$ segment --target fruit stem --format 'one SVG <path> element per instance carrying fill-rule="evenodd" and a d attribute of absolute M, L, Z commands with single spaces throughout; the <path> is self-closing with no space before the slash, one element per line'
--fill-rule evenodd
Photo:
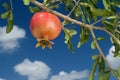
<path fill-rule="evenodd" d="M 38 39 L 38 41 L 36 45 L 36 49 L 37 48 L 41 46 L 43 50 L 44 49 L 47 47 L 51 49 L 52 49 L 52 44 L 55 44 L 53 42 L 48 40 L 42 39 Z"/>

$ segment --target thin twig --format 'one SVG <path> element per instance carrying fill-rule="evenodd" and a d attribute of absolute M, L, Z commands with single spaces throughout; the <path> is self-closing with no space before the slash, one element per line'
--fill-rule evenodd
<path fill-rule="evenodd" d="M 75 1 L 75 5 L 67 16 L 68 18 L 70 16 L 77 6 L 79 1 L 81 1 L 79 0 L 76 2 Z M 63 22 L 62 21 L 62 26 L 66 25 L 65 24 L 65 20 L 66 22 L 65 18 Z M 63 29 L 64 31 L 64 26 Z"/>
<path fill-rule="evenodd" d="M 105 29 L 107 28 L 102 27 L 98 27 L 94 26 L 93 29 L 100 30 L 104 31 L 114 39 L 118 44 L 120 47 L 120 40 L 113 35 L 112 33 L 107 30 Z"/>
<path fill-rule="evenodd" d="M 112 67 L 104 55 L 104 54 L 98 43 L 96 39 L 96 37 L 94 33 L 92 28 L 89 28 L 90 31 L 92 36 L 97 48 L 100 53 L 100 54 L 109 67 L 110 70 L 115 74 L 117 74 Z M 115 76 L 119 79 L 117 80 L 120 80 L 120 77 Z"/>
<path fill-rule="evenodd" d="M 106 18 L 102 18 L 98 20 L 91 24 L 92 25 L 94 25 L 100 22 Z"/>
<path fill-rule="evenodd" d="M 86 20 L 83 10 L 82 11 L 81 6 L 78 6 L 80 10 L 81 10 L 81 14 L 83 17 L 85 21 L 84 22 L 85 24 L 87 20 Z M 78 2 L 75 1 L 77 0 L 73 0 L 77 5 L 78 5 Z"/>
<path fill-rule="evenodd" d="M 12 12 L 13 10 L 12 0 L 10 0 L 10 4 L 11 10 Z"/>

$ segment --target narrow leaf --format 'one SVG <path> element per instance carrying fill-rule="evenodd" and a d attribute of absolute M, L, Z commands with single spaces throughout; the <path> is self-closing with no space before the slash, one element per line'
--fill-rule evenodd
<path fill-rule="evenodd" d="M 8 17 L 10 13 L 10 11 L 6 11 L 6 12 L 1 14 L 1 18 L 4 19 L 8 18 Z"/>
<path fill-rule="evenodd" d="M 93 55 L 92 58 L 94 60 L 95 60 L 100 56 L 98 55 Z"/>
<path fill-rule="evenodd" d="M 110 71 L 106 71 L 108 72 L 105 72 L 104 80 L 109 80 L 110 76 Z"/>
<path fill-rule="evenodd" d="M 99 62 L 100 60 L 99 65 L 99 70 L 98 74 L 99 80 L 104 80 L 104 76 L 105 66 L 104 61 L 102 57 L 98 58 L 100 59 Z"/>
<path fill-rule="evenodd" d="M 70 30 L 66 28 L 64 30 L 65 38 L 65 42 L 68 46 L 68 47 L 74 54 L 74 49 L 73 49 L 71 40 L 74 34 L 75 36 L 77 33 L 75 30 L 71 29 Z"/>
<path fill-rule="evenodd" d="M 117 72 L 118 70 L 119 76 L 120 74 L 120 67 L 119 65 Z"/>
<path fill-rule="evenodd" d="M 6 29 L 6 33 L 10 33 L 12 31 L 13 27 L 13 20 L 8 20 L 7 28 Z"/>
<path fill-rule="evenodd" d="M 109 10 L 109 5 L 108 0 L 102 0 L 103 2 L 103 6 L 104 4 L 105 9 Z"/>
<path fill-rule="evenodd" d="M 98 38 L 96 39 L 98 40 L 104 40 L 105 38 L 106 37 L 102 36 Z"/>
<path fill-rule="evenodd" d="M 95 41 L 92 41 L 91 46 L 92 49 L 96 49 L 96 46 Z"/>
<path fill-rule="evenodd" d="M 33 13 L 40 11 L 38 7 L 35 7 L 29 6 L 29 10 L 32 14 Z"/>
<path fill-rule="evenodd" d="M 81 31 L 80 36 L 80 41 L 78 43 L 77 47 L 80 48 L 81 46 L 82 45 L 87 42 L 88 42 L 89 38 L 89 33 L 88 29 L 82 28 L 81 29 L 80 33 Z"/>
<path fill-rule="evenodd" d="M 29 5 L 30 4 L 30 0 L 23 0 L 24 5 Z"/>
<path fill-rule="evenodd" d="M 98 63 L 99 63 L 99 59 L 97 58 L 92 67 L 92 69 L 88 78 L 88 80 L 94 80 L 95 71 L 96 71 Z"/>
<path fill-rule="evenodd" d="M 118 17 L 116 16 L 111 16 L 109 17 L 105 18 L 107 19 L 116 19 Z"/>
<path fill-rule="evenodd" d="M 92 7 L 91 6 L 91 11 L 94 15 L 98 16 L 102 16 L 105 17 L 110 15 L 112 13 L 108 11 L 109 10 L 103 9 L 99 9 Z"/>
<path fill-rule="evenodd" d="M 4 6 L 6 10 L 10 10 L 10 7 L 9 6 L 6 2 L 2 4 L 3 8 Z"/>
<path fill-rule="evenodd" d="M 13 14 L 11 11 L 8 18 L 11 22 L 13 19 L 14 19 Z"/>

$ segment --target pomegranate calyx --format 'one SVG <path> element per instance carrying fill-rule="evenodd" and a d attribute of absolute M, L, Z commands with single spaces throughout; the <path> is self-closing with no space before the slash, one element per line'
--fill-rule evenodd
<path fill-rule="evenodd" d="M 37 48 L 41 46 L 43 50 L 44 49 L 47 47 L 51 49 L 52 49 L 52 44 L 54 44 L 54 43 L 48 40 L 42 39 L 38 41 L 36 45 L 36 49 Z"/>

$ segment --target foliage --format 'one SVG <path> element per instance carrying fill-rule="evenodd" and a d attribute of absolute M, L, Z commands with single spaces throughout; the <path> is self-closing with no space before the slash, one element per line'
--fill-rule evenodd
<path fill-rule="evenodd" d="M 94 55 L 93 58 L 95 61 L 92 68 L 89 78 L 89 80 L 94 80 L 94 77 L 95 73 L 97 70 L 98 68 L 98 76 L 99 80 L 109 80 L 110 76 L 111 71 L 112 72 L 114 76 L 120 79 L 120 66 L 117 71 L 113 70 L 106 60 L 104 55 L 97 41 L 99 41 L 105 39 L 105 36 L 99 37 L 97 39 L 93 31 L 94 29 L 99 30 L 105 31 L 110 37 L 111 42 L 115 47 L 115 51 L 113 52 L 115 57 L 120 57 L 120 11 L 119 13 L 120 7 L 120 0 L 43 0 L 42 4 L 41 6 L 32 6 L 31 7 L 30 2 L 34 4 L 35 4 L 34 0 L 23 0 L 24 5 L 27 5 L 29 8 L 30 12 L 34 13 L 38 11 L 43 7 L 45 7 L 45 10 L 50 11 L 53 13 L 56 13 L 53 11 L 56 11 L 62 7 L 60 6 L 64 6 L 65 7 L 63 12 L 65 11 L 68 12 L 69 15 L 65 17 L 59 17 L 63 18 L 66 22 L 65 24 L 63 20 L 64 25 L 62 26 L 64 27 L 63 29 L 65 36 L 65 43 L 68 44 L 68 47 L 73 53 L 74 51 L 72 44 L 72 39 L 74 36 L 72 35 L 76 35 L 78 30 L 72 29 L 66 28 L 71 25 L 69 24 L 75 25 L 73 24 L 78 24 L 80 27 L 80 31 L 79 29 L 80 35 L 80 40 L 78 43 L 77 47 L 80 48 L 83 44 L 88 42 L 91 37 L 93 38 L 93 41 L 91 43 L 91 48 L 94 49 L 98 49 L 100 55 Z M 6 12 L 1 14 L 1 18 L 3 19 L 7 19 L 7 23 L 8 25 L 6 31 L 8 33 L 12 30 L 13 26 L 14 19 L 13 18 L 13 14 L 11 9 L 7 3 L 4 3 L 3 6 L 6 10 Z M 100 3 L 102 3 L 102 7 L 99 6 Z M 106 68 L 106 64 L 108 65 Z M 61 13 L 62 14 L 64 15 L 64 13 Z M 99 24 L 99 26 L 96 25 Z M 59 14 L 57 15 L 59 16 Z"/>

